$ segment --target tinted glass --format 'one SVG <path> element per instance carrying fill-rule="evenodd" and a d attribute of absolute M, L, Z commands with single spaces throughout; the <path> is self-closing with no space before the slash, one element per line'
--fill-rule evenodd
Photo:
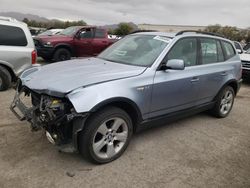
<path fill-rule="evenodd" d="M 61 35 L 73 36 L 79 29 L 79 27 L 75 26 L 71 26 L 73 27 L 69 27 L 60 32 L 60 36 Z"/>
<path fill-rule="evenodd" d="M 197 59 L 197 40 L 194 38 L 185 38 L 187 39 L 182 39 L 175 44 L 174 46 L 170 51 L 167 56 L 167 60 L 176 59 L 182 59 L 184 62 L 186 67 L 187 66 L 192 66 L 196 65 Z"/>
<path fill-rule="evenodd" d="M 225 53 L 226 59 L 229 59 L 235 55 L 236 53 L 232 45 L 233 44 L 228 43 L 230 42 L 222 41 L 222 43 Z"/>
<path fill-rule="evenodd" d="M 240 49 L 241 51 L 241 47 L 239 43 L 238 42 L 234 42 L 234 44 L 236 48 L 236 49 Z"/>
<path fill-rule="evenodd" d="M 217 51 L 218 55 L 217 53 L 218 57 L 218 61 L 220 62 L 223 62 L 224 61 L 224 57 L 222 48 L 221 44 L 217 39 Z"/>
<path fill-rule="evenodd" d="M 250 43 L 247 43 L 244 47 L 244 48 L 242 49 L 247 50 L 250 48 Z"/>
<path fill-rule="evenodd" d="M 82 30 L 80 34 L 80 38 L 92 38 L 93 36 L 92 30 L 90 29 L 84 29 L 86 30 Z"/>
<path fill-rule="evenodd" d="M 106 34 L 105 30 L 99 29 L 97 29 L 95 35 L 96 38 L 105 38 L 105 34 Z"/>
<path fill-rule="evenodd" d="M 169 38 L 161 36 L 149 35 L 130 35 L 120 40 L 112 45 L 100 54 L 98 57 L 109 61 L 114 62 L 132 65 L 143 66 L 149 66 L 153 64 L 160 54 L 165 48 L 168 44 L 170 40 Z"/>
<path fill-rule="evenodd" d="M 0 26 L 0 45 L 13 46 L 26 46 L 27 44 L 27 42 L 25 34 L 21 28 L 11 26 L 1 25 Z"/>

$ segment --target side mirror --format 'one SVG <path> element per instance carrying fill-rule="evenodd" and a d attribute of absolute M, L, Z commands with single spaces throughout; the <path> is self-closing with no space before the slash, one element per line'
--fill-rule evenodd
<path fill-rule="evenodd" d="M 183 60 L 181 59 L 170 59 L 172 60 L 168 60 L 167 63 L 164 63 L 161 68 L 163 70 L 169 69 L 176 70 L 183 70 L 185 69 L 185 65 Z"/>
<path fill-rule="evenodd" d="M 242 54 L 244 52 L 240 49 L 236 49 L 236 51 L 239 53 L 237 54 Z"/>

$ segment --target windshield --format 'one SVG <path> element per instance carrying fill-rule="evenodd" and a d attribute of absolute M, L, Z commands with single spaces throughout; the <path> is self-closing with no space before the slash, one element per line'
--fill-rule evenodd
<path fill-rule="evenodd" d="M 170 38 L 165 37 L 161 36 L 151 35 L 130 35 L 113 44 L 112 46 L 108 48 L 99 55 L 98 58 L 104 59 L 110 61 L 120 63 L 132 65 L 143 66 L 151 66 L 163 50 L 168 44 L 170 40 Z"/>
<path fill-rule="evenodd" d="M 249 49 L 244 53 L 249 54 L 250 54 L 250 49 Z"/>
<path fill-rule="evenodd" d="M 73 35 L 78 31 L 79 27 L 76 27 L 72 26 L 74 27 L 69 27 L 60 32 L 60 35 L 64 35 L 71 36 Z"/>
<path fill-rule="evenodd" d="M 39 36 L 42 35 L 52 35 L 53 34 L 52 31 L 48 30 L 47 31 L 40 33 Z"/>

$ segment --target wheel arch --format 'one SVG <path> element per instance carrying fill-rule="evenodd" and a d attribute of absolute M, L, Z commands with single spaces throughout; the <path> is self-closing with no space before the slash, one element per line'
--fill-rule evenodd
<path fill-rule="evenodd" d="M 235 93 L 235 95 L 236 95 L 239 89 L 239 85 L 237 80 L 233 79 L 232 79 L 228 81 L 221 87 L 221 88 L 217 94 L 215 98 L 215 100 L 220 93 L 225 87 L 230 86 L 232 87 Z"/>
<path fill-rule="evenodd" d="M 14 82 L 17 80 L 17 76 L 16 75 L 11 67 L 7 65 L 2 63 L 3 62 L 0 62 L 0 66 L 4 67 L 10 74 L 11 76 L 11 81 Z"/>
<path fill-rule="evenodd" d="M 128 113 L 128 114 L 131 118 L 133 125 L 133 132 L 135 132 L 136 131 L 139 124 L 142 120 L 142 115 L 140 110 L 136 103 L 131 100 L 127 98 L 119 97 L 114 97 L 116 98 L 111 98 L 103 101 L 93 107 L 86 116 L 86 118 L 81 119 L 77 119 L 74 124 L 73 135 L 73 142 L 74 146 L 78 151 L 79 149 L 79 135 L 81 131 L 83 131 L 84 128 L 89 119 L 90 119 L 91 115 L 105 108 L 110 106 L 114 106 L 120 108 L 126 112 Z"/>
<path fill-rule="evenodd" d="M 71 56 L 74 56 L 74 50 L 73 49 L 69 44 L 65 43 L 59 43 L 61 44 L 57 44 L 55 47 L 53 54 L 54 55 L 57 50 L 61 48 L 65 48 L 65 49 L 69 50 L 69 51 L 71 54 Z"/>
<path fill-rule="evenodd" d="M 122 97 L 114 97 L 116 98 L 111 98 L 101 102 L 93 107 L 90 111 L 90 112 L 94 113 L 106 107 L 110 106 L 114 106 L 119 108 L 125 111 L 130 116 L 133 123 L 134 132 L 136 130 L 138 123 L 142 121 L 142 115 L 140 110 L 138 106 L 135 102 L 130 99 Z"/>

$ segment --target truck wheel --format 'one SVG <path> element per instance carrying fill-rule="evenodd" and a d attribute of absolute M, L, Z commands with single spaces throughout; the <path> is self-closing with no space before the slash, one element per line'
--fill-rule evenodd
<path fill-rule="evenodd" d="M 60 48 L 56 50 L 53 56 L 53 60 L 57 62 L 60 61 L 70 60 L 71 59 L 71 55 L 70 51 L 64 48 Z"/>
<path fill-rule="evenodd" d="M 223 118 L 227 116 L 230 112 L 233 106 L 235 95 L 234 89 L 230 86 L 227 86 L 221 91 L 217 97 L 215 105 L 211 112 L 212 112 L 213 115 L 219 118 Z"/>
<path fill-rule="evenodd" d="M 2 91 L 6 90 L 10 87 L 11 83 L 11 76 L 8 70 L 4 67 L 0 66 L 0 91 Z"/>
<path fill-rule="evenodd" d="M 129 116 L 126 112 L 119 108 L 113 107 L 109 107 L 97 112 L 97 113 L 92 116 L 87 121 L 86 125 L 83 131 L 81 132 L 79 140 L 79 150 L 82 155 L 89 160 L 95 163 L 101 164 L 110 162 L 120 157 L 127 147 L 131 138 L 133 131 L 131 118 Z"/>

